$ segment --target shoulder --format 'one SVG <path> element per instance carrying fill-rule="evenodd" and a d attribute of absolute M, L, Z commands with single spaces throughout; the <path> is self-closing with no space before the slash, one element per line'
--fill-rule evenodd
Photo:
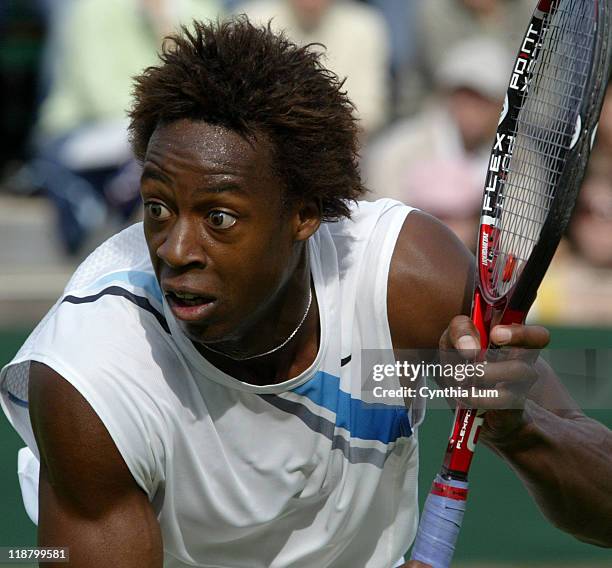
<path fill-rule="evenodd" d="M 77 269 L 58 300 L 28 338 L 12 363 L 17 363 L 30 359 L 66 362 L 65 368 L 57 369 L 61 374 L 66 368 L 85 373 L 93 373 L 99 379 L 107 368 L 124 369 L 127 376 L 136 366 L 143 368 L 153 367 L 152 362 L 162 360 L 166 353 L 171 357 L 173 352 L 168 325 L 163 312 L 163 297 L 149 260 L 141 224 L 137 224 L 112 237 L 92 253 Z"/>
<path fill-rule="evenodd" d="M 381 198 L 374 201 L 360 201 L 350 204 L 350 217 L 343 218 L 333 222 L 323 223 L 315 238 L 324 246 L 326 234 L 330 237 L 329 243 L 336 249 L 339 260 L 350 258 L 356 261 L 359 260 L 358 255 L 364 252 L 368 247 L 380 245 L 381 239 L 388 241 L 391 237 L 392 231 L 396 233 L 412 208 L 396 200 L 388 198 Z"/>
<path fill-rule="evenodd" d="M 456 315 L 469 312 L 473 287 L 474 257 L 447 227 L 430 215 L 416 211 L 407 218 L 398 236 L 389 271 L 387 303 L 389 324 L 394 348 L 437 348 L 439 338 L 451 319 Z"/>
<path fill-rule="evenodd" d="M 184 380 L 185 372 L 170 335 L 163 313 L 162 298 L 149 262 L 141 228 L 137 225 L 117 235 L 102 245 L 79 267 L 58 302 L 29 337 L 15 358 L 0 373 L 0 390 L 5 389 L 22 407 L 28 405 L 27 389 L 29 383 L 34 397 L 30 408 L 34 430 L 44 424 L 41 434 L 48 431 L 64 437 L 59 442 L 75 447 L 89 442 L 63 422 L 65 417 L 80 421 L 84 433 L 92 431 L 91 420 L 101 424 L 139 486 L 151 497 L 163 478 L 165 452 L 171 441 L 172 431 L 170 421 L 178 406 L 177 398 L 190 384 Z M 20 431 L 29 440 L 31 423 L 22 421 Z M 63 425 L 66 430 L 52 430 Z"/>
<path fill-rule="evenodd" d="M 76 306 L 72 310 L 62 309 L 62 316 L 67 319 L 67 312 L 73 313 L 76 318 L 101 317 L 100 325 L 106 321 L 111 322 L 112 316 L 108 313 L 113 311 L 122 312 L 129 318 L 138 318 L 143 325 L 154 319 L 161 328 L 168 330 L 163 315 L 163 296 L 152 267 L 141 223 L 137 223 L 112 237 L 97 248 L 77 269 L 67 285 L 58 303 L 58 309 L 68 306 Z M 146 318 L 146 312 L 153 318 Z"/>
<path fill-rule="evenodd" d="M 357 232 L 370 228 L 378 223 L 386 221 L 395 215 L 400 215 L 404 216 L 413 209 L 412 208 L 397 200 L 390 198 L 381 198 L 371 201 L 358 201 L 349 204 L 350 217 L 346 217 L 332 222 L 325 223 L 321 226 L 327 227 L 332 234 L 339 234 Z"/>
<path fill-rule="evenodd" d="M 7 381 L 25 365 L 30 369 L 27 379 L 31 425 L 38 442 L 41 435 L 51 432 L 54 441 L 62 444 L 60 448 L 90 444 L 89 434 L 102 428 L 140 488 L 151 498 L 163 479 L 165 454 L 171 441 L 171 417 L 176 409 L 175 385 L 182 369 L 169 342 L 148 315 L 141 316 L 148 320 L 143 325 L 137 308 L 117 297 L 105 296 L 99 300 L 81 305 L 68 303 L 61 305 L 28 346 L 22 360 L 4 370 Z M 76 424 L 74 429 L 63 423 L 66 416 Z M 46 450 L 40 446 L 41 455 Z M 98 425 L 94 430 L 92 421 Z"/>
<path fill-rule="evenodd" d="M 120 492 L 139 489 L 107 430 L 92 408 L 76 389 L 50 368 L 40 363 L 33 363 L 30 369 L 29 394 L 29 413 L 41 457 L 41 461 L 57 491 L 68 495 L 78 508 L 95 516 L 95 507 L 103 502 L 97 496 L 102 488 L 110 492 Z"/>

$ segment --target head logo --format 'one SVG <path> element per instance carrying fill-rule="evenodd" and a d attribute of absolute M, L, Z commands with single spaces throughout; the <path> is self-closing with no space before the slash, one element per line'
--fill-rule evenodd
<path fill-rule="evenodd" d="M 508 113 L 509 107 L 509 103 L 508 96 L 506 93 L 502 110 L 500 116 L 498 124 L 499 126 L 503 122 L 506 117 Z"/>
<path fill-rule="evenodd" d="M 577 143 L 581 133 L 582 129 L 582 122 L 581 117 L 582 116 L 578 115 L 575 130 L 572 139 L 570 143 L 570 149 L 573 149 L 576 144 Z"/>

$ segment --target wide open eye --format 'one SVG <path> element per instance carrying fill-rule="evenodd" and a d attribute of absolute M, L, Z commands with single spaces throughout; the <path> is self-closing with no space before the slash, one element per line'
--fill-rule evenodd
<path fill-rule="evenodd" d="M 144 203 L 145 210 L 151 219 L 158 221 L 163 221 L 168 219 L 171 215 L 171 213 L 167 207 L 161 203 L 156 201 L 148 202 Z"/>
<path fill-rule="evenodd" d="M 224 211 L 218 210 L 214 210 L 209 213 L 207 218 L 207 222 L 216 229 L 227 229 L 231 227 L 236 223 L 237 219 L 235 216 L 228 213 Z"/>

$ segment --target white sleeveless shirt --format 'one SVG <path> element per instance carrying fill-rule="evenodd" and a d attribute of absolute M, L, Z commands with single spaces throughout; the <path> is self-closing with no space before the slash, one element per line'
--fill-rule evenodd
<path fill-rule="evenodd" d="M 361 349 L 392 349 L 386 306 L 388 270 L 396 239 L 410 208 L 389 199 L 353 206 L 352 219 L 323 224 L 309 242 L 312 275 L 320 313 L 321 344 L 314 363 L 301 374 L 282 383 L 260 386 L 240 382 L 211 365 L 182 333 L 166 305 L 151 266 L 141 223 L 130 227 L 102 244 L 76 271 L 65 292 L 0 375 L 2 408 L 35 457 L 39 456 L 27 412 L 27 386 L 29 361 L 40 361 L 57 371 L 82 394 L 103 422 L 139 486 L 145 491 L 158 517 L 163 535 L 165 566 L 171 568 L 187 566 L 237 568 L 357 567 L 388 568 L 395 565 L 414 539 L 418 518 L 416 421 L 404 407 L 373 405 L 361 400 Z M 31 466 L 22 466 L 22 487 L 27 508 L 36 509 L 29 501 L 37 494 Z"/>

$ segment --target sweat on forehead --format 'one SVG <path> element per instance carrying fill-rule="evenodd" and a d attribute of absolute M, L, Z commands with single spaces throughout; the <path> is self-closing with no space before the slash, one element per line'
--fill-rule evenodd
<path fill-rule="evenodd" d="M 169 149 L 176 146 L 191 146 L 194 152 L 200 152 L 208 154 L 215 154 L 220 157 L 228 155 L 230 152 L 240 150 L 244 152 L 254 151 L 257 146 L 262 145 L 267 148 L 270 144 L 268 138 L 262 134 L 243 134 L 221 125 L 211 124 L 205 121 L 184 118 L 168 122 L 162 122 L 157 125 L 149 141 L 147 148 L 153 143 Z"/>
<path fill-rule="evenodd" d="M 162 170 L 171 177 L 180 175 L 186 171 L 198 172 L 203 175 L 230 176 L 239 176 L 246 180 L 267 179 L 276 178 L 280 185 L 285 185 L 276 173 L 272 146 L 265 135 L 253 135 L 245 136 L 225 127 L 188 119 L 181 119 L 168 123 L 160 124 L 155 130 L 149 142 L 144 162 L 145 168 L 152 166 Z"/>

